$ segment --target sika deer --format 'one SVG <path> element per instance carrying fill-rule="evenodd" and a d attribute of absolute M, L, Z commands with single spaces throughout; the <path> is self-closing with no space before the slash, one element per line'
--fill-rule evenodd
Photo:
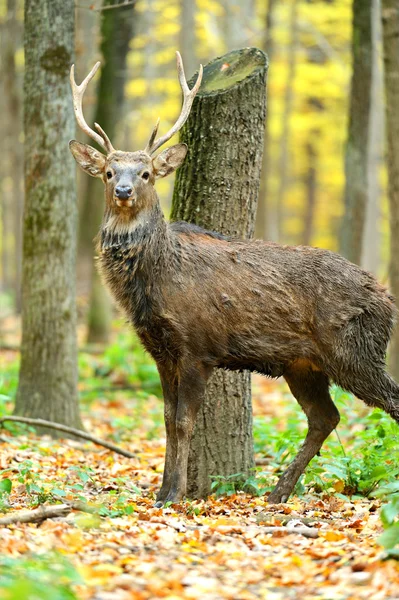
<path fill-rule="evenodd" d="M 76 85 L 72 66 L 71 82 L 78 125 L 105 149 L 106 156 L 87 145 L 71 140 L 70 149 L 79 166 L 90 175 L 101 178 L 105 186 L 106 206 L 98 244 L 100 270 L 115 299 L 131 321 L 144 345 L 156 361 L 164 393 L 167 442 L 163 483 L 157 498 L 157 505 L 181 500 L 186 492 L 187 466 L 190 439 L 207 381 L 214 367 L 236 370 L 249 369 L 272 377 L 283 376 L 307 416 L 309 428 L 305 441 L 297 456 L 282 476 L 269 498 L 270 502 L 285 502 L 290 495 L 300 475 L 339 422 L 339 414 L 329 395 L 329 381 L 334 382 L 353 393 L 370 406 L 382 408 L 399 423 L 399 387 L 385 371 L 385 355 L 396 312 L 393 298 L 371 275 L 333 252 L 309 247 L 289 247 L 261 241 L 234 240 L 183 222 L 166 223 L 154 187 L 155 180 L 174 171 L 184 160 L 187 148 L 183 143 L 172 146 L 154 157 L 154 153 L 178 131 L 187 119 L 195 95 L 201 83 L 202 66 L 195 87 L 190 92 L 185 79 L 181 58 L 177 53 L 178 74 L 184 97 L 181 115 L 168 133 L 156 141 L 158 122 L 144 151 L 132 152 L 116 151 L 98 124 L 96 133 L 86 124 L 82 111 L 82 96 L 100 64 L 95 66 L 80 86 Z"/>

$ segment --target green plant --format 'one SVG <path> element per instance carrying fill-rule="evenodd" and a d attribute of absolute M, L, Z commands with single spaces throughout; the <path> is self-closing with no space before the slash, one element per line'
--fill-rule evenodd
<path fill-rule="evenodd" d="M 212 483 L 211 484 L 211 491 L 217 496 L 227 495 L 231 495 L 235 493 L 240 490 L 243 490 L 246 478 L 243 473 L 237 473 L 227 476 L 217 475 L 219 476 L 211 476 Z"/>
<path fill-rule="evenodd" d="M 56 553 L 42 556 L 31 556 L 22 558 L 0 557 L 0 599 L 7 600 L 78 600 L 72 586 L 83 583 L 77 569 L 64 557 Z"/>
<path fill-rule="evenodd" d="M 337 431 L 328 438 L 322 448 L 321 453 L 312 460 L 296 487 L 296 494 L 302 494 L 312 487 L 317 492 L 332 493 L 342 497 L 353 496 L 369 496 L 381 487 L 396 480 L 399 473 L 399 427 L 387 414 L 379 409 L 360 415 L 353 396 L 334 385 L 331 391 L 334 401 L 341 413 L 341 421 Z M 267 450 L 270 472 L 278 475 L 295 456 L 305 436 L 306 419 L 299 407 L 293 401 L 282 430 L 280 418 L 267 419 L 263 417 L 254 419 L 255 451 Z M 256 483 L 256 479 L 249 483 L 256 494 L 260 489 L 268 490 L 268 486 Z"/>
<path fill-rule="evenodd" d="M 389 501 L 381 507 L 380 515 L 381 521 L 384 528 L 384 533 L 377 540 L 385 549 L 387 553 L 387 557 L 399 559 L 399 481 L 389 483 L 385 486 L 381 487 L 375 495 L 377 497 L 387 498 Z"/>

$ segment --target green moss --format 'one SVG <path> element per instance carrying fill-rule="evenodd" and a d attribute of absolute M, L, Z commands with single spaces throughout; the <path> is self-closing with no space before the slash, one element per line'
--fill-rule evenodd
<path fill-rule="evenodd" d="M 228 54 L 216 59 L 204 67 L 203 81 L 199 93 L 202 94 L 211 93 L 218 90 L 226 90 L 232 87 L 237 83 L 264 68 L 267 63 L 267 57 L 262 51 L 256 48 L 247 48 L 233 51 Z"/>
<path fill-rule="evenodd" d="M 69 71 L 71 60 L 71 55 L 68 51 L 65 46 L 62 45 L 58 46 L 54 46 L 47 49 L 41 57 L 40 62 L 41 67 L 46 70 L 61 77 L 67 76 Z"/>

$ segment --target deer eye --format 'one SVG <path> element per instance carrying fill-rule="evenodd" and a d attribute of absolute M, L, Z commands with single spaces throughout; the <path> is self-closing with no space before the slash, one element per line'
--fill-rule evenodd
<path fill-rule="evenodd" d="M 110 179 L 113 177 L 113 173 L 111 171 L 107 171 L 106 174 L 107 178 Z"/>
<path fill-rule="evenodd" d="M 150 174 L 148 171 L 146 171 L 141 174 L 143 175 L 141 175 L 144 180 L 147 181 L 149 180 Z"/>

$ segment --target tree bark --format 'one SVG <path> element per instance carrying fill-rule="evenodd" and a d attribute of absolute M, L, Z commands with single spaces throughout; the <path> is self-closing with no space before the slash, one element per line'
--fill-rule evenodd
<path fill-rule="evenodd" d="M 306 190 L 306 201 L 304 217 L 304 227 L 302 237 L 301 244 L 306 245 L 311 245 L 315 215 L 316 203 L 317 178 L 316 174 L 317 172 L 316 167 L 317 153 L 313 142 L 309 141 L 306 145 L 306 149 L 308 164 L 305 180 Z"/>
<path fill-rule="evenodd" d="M 172 206 L 172 220 L 182 219 L 223 233 L 248 239 L 253 235 L 261 169 L 265 116 L 267 59 L 263 52 L 253 47 L 232 52 L 209 63 L 204 70 L 203 82 L 195 101 L 189 118 L 181 133 L 181 141 L 188 144 L 188 156 L 177 173 Z M 253 466 L 252 412 L 249 373 L 235 373 L 216 370 L 207 387 L 206 399 L 198 417 L 190 451 L 188 478 L 188 496 L 203 497 L 209 494 L 212 475 L 248 474 Z"/>
<path fill-rule="evenodd" d="M 3 62 L 2 66 L 4 81 L 5 117 L 4 121 L 5 129 L 4 135 L 6 144 L 3 160 L 5 167 L 4 175 L 13 174 L 13 185 L 3 190 L 4 197 L 3 201 L 4 211 L 8 214 L 3 214 L 4 225 L 2 229 L 3 247 L 3 262 L 4 281 L 14 293 L 14 305 L 18 313 L 21 309 L 21 295 L 20 291 L 21 281 L 22 226 L 23 188 L 23 155 L 21 141 L 22 122 L 21 107 L 21 92 L 18 79 L 15 58 L 16 53 L 22 43 L 22 24 L 17 19 L 17 0 L 7 0 L 7 17 L 2 29 L 1 41 Z"/>
<path fill-rule="evenodd" d="M 379 0 L 372 0 L 372 74 L 368 157 L 368 195 L 363 236 L 361 267 L 378 275 L 379 271 L 381 255 L 381 233 L 380 229 L 382 188 L 381 183 L 381 169 L 384 158 L 384 131 L 383 72 L 380 60 L 382 40 L 381 6 Z"/>
<path fill-rule="evenodd" d="M 360 264 L 362 255 L 362 247 L 368 192 L 368 157 L 372 67 L 372 61 L 371 0 L 354 0 L 353 7 L 353 27 L 352 42 L 353 68 L 349 114 L 349 123 L 345 162 L 345 175 L 346 179 L 344 204 L 345 208 L 341 232 L 340 251 L 345 257 L 356 264 Z"/>
<path fill-rule="evenodd" d="M 398 302 L 399 296 L 399 266 L 398 262 L 399 252 L 399 114 L 398 110 L 399 100 L 399 6 L 397 0 L 382 0 L 382 9 L 385 85 L 385 102 L 387 143 L 388 188 L 390 212 L 390 259 L 389 272 L 391 289 Z M 392 373 L 397 380 L 399 379 L 399 327 L 397 326 L 393 337 L 390 354 L 390 365 Z"/>
<path fill-rule="evenodd" d="M 290 23 L 290 38 L 288 54 L 288 70 L 284 96 L 284 100 L 282 116 L 282 130 L 280 146 L 280 152 L 278 168 L 279 180 L 276 202 L 276 237 L 275 241 L 280 241 L 282 238 L 284 214 L 284 202 L 289 180 L 289 143 L 291 131 L 291 118 L 293 110 L 294 94 L 294 85 L 296 70 L 298 38 L 298 6 L 299 0 L 291 0 Z"/>
<path fill-rule="evenodd" d="M 124 90 L 127 70 L 126 61 L 130 41 L 133 35 L 134 13 L 134 6 L 123 6 L 109 10 L 103 10 L 101 18 L 101 50 L 103 61 L 98 87 L 97 104 L 94 119 L 107 133 L 111 140 L 115 140 L 118 124 L 122 121 L 123 113 Z M 92 262 L 91 292 L 90 296 L 88 322 L 88 343 L 106 343 L 109 338 L 112 313 L 112 306 L 108 292 L 100 282 L 98 273 Z M 85 196 L 85 202 L 82 212 L 80 235 L 80 247 L 83 253 L 92 257 L 93 239 L 99 231 L 103 210 L 103 189 L 100 181 L 94 178 L 87 178 L 87 186 Z M 104 6 L 115 4 L 112 0 L 104 0 Z M 91 139 L 90 144 L 94 145 Z"/>
<path fill-rule="evenodd" d="M 181 17 L 180 20 L 180 31 L 179 35 L 180 51 L 184 61 L 185 69 L 186 74 L 191 77 L 197 68 L 198 67 L 196 53 L 196 25 L 195 21 L 196 5 L 196 0 L 180 0 Z"/>
<path fill-rule="evenodd" d="M 77 221 L 76 197 L 74 188 L 75 172 L 67 144 L 74 135 L 75 122 L 69 87 L 69 70 L 73 60 L 74 38 L 74 0 L 25 0 L 25 67 L 24 84 L 25 174 L 25 202 L 23 232 L 22 338 L 20 374 L 15 409 L 16 414 L 34 418 L 39 417 L 82 429 L 78 406 L 75 277 L 76 229 Z"/>
<path fill-rule="evenodd" d="M 276 208 L 273 204 L 270 191 L 271 190 L 270 179 L 273 167 L 273 156 L 271 150 L 271 137 L 269 129 L 270 117 L 270 94 L 267 98 L 267 105 L 264 140 L 264 146 L 258 206 L 256 221 L 255 234 L 257 238 L 275 241 L 278 239 L 278 233 L 277 212 Z M 277 4 L 277 0 L 269 0 L 267 9 L 264 40 L 262 49 L 267 53 L 268 62 L 273 68 L 273 62 L 275 47 L 275 43 L 273 38 L 274 18 L 275 11 Z"/>

